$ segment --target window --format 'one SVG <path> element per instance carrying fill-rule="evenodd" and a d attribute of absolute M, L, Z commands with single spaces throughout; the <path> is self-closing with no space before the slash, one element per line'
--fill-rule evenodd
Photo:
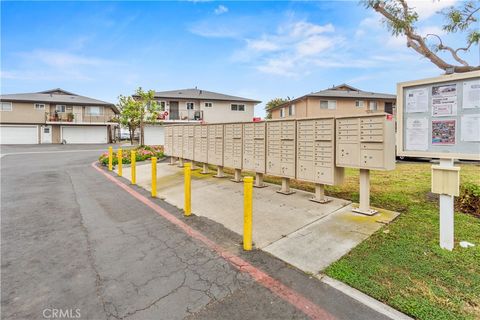
<path fill-rule="evenodd" d="M 357 107 L 362 107 L 360 108 L 364 107 L 364 101 L 362 100 L 356 100 L 355 104 L 356 106 Z"/>
<path fill-rule="evenodd" d="M 60 113 L 64 113 L 66 110 L 66 106 L 64 105 L 56 105 L 55 111 Z"/>
<path fill-rule="evenodd" d="M 166 107 L 166 103 L 165 101 L 161 101 L 159 102 L 160 110 L 161 111 L 165 111 Z"/>
<path fill-rule="evenodd" d="M 290 116 L 294 116 L 295 114 L 295 104 L 293 104 L 289 106 L 288 109 L 288 115 Z"/>
<path fill-rule="evenodd" d="M 50 128 L 48 127 L 44 127 L 43 131 L 44 131 L 45 134 L 49 134 L 50 132 Z"/>
<path fill-rule="evenodd" d="M 323 109 L 336 109 L 336 101 L 334 100 L 321 100 L 320 103 L 320 108 Z"/>
<path fill-rule="evenodd" d="M 39 103 L 35 103 L 34 105 L 34 109 L 37 110 L 44 110 L 45 108 L 45 104 Z"/>
<path fill-rule="evenodd" d="M 186 103 L 187 109 L 188 110 L 193 110 L 194 108 L 194 103 L 192 102 L 188 102 Z"/>
<path fill-rule="evenodd" d="M 208 108 L 212 107 L 212 103 L 210 102 L 205 102 L 205 107 L 210 107 Z"/>
<path fill-rule="evenodd" d="M 245 105 L 241 104 L 231 104 L 231 110 L 234 111 L 245 111 Z"/>
<path fill-rule="evenodd" d="M 10 102 L 1 102 L 1 105 L 0 110 L 3 111 L 12 111 L 12 103 Z"/>
<path fill-rule="evenodd" d="M 96 106 L 92 106 L 90 107 L 86 107 L 86 114 L 90 115 L 95 116 L 103 115 L 103 107 Z"/>
<path fill-rule="evenodd" d="M 377 111 L 378 107 L 377 106 L 377 102 L 375 101 L 370 101 L 369 104 L 369 110 L 372 111 Z"/>
<path fill-rule="evenodd" d="M 280 108 L 280 118 L 284 118 L 285 116 L 285 108 Z"/>

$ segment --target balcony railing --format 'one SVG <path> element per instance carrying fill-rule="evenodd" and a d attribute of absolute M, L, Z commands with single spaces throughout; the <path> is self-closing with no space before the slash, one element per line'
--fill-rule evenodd
<path fill-rule="evenodd" d="M 112 122 L 114 115 L 94 115 L 78 113 L 69 112 L 69 113 L 55 113 L 46 112 L 46 122 L 63 122 L 88 124 L 89 123 L 105 123 Z"/>

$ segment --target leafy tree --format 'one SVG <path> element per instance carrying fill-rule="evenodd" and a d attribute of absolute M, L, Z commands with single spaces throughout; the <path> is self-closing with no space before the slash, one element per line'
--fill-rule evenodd
<path fill-rule="evenodd" d="M 415 25 L 418 20 L 419 16 L 412 6 L 411 8 L 406 0 L 362 0 L 362 3 L 368 8 L 372 8 L 383 16 L 383 21 L 393 36 L 406 36 L 407 40 L 407 47 L 411 48 L 428 59 L 439 68 L 446 71 L 449 70 L 458 73 L 480 70 L 480 65 L 475 66 L 471 65 L 466 61 L 460 57 L 460 53 L 464 53 L 470 50 L 472 46 L 478 45 L 480 38 L 480 33 L 478 27 L 478 15 L 480 8 L 480 1 L 474 1 L 462 2 L 456 7 L 450 7 L 440 12 L 444 17 L 446 22 L 443 26 L 443 30 L 448 33 L 455 33 L 460 32 L 467 33 L 466 46 L 458 48 L 453 48 L 445 44 L 439 35 L 433 34 L 420 35 Z M 439 56 L 439 52 L 448 53 L 454 61 L 453 65 Z"/>
<path fill-rule="evenodd" d="M 133 96 L 119 96 L 119 101 L 117 105 L 121 113 L 119 119 L 120 124 L 129 128 L 131 144 L 133 141 L 134 134 L 137 129 L 140 129 L 140 145 L 144 145 L 144 126 L 146 122 L 156 121 L 160 111 L 160 106 L 154 99 L 154 90 L 144 91 L 140 86 Z"/>
<path fill-rule="evenodd" d="M 275 98 L 266 103 L 265 110 L 267 114 L 266 117 L 266 119 L 271 119 L 272 117 L 272 109 L 285 103 L 289 101 L 289 99 L 277 98 Z"/>
<path fill-rule="evenodd" d="M 135 100 L 130 96 L 126 96 L 120 95 L 118 99 L 119 99 L 117 106 L 120 110 L 119 123 L 123 126 L 129 128 L 130 138 L 131 144 L 133 144 L 134 134 L 136 130 L 140 124 L 140 107 L 139 102 Z"/>

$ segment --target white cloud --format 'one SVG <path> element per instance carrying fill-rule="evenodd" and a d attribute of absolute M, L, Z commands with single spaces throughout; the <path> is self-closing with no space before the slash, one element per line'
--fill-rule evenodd
<path fill-rule="evenodd" d="M 218 15 L 225 13 L 226 13 L 230 10 L 225 6 L 223 5 L 219 5 L 214 11 L 215 14 Z"/>
<path fill-rule="evenodd" d="M 246 39 L 247 43 L 248 48 L 249 48 L 256 51 L 275 51 L 279 49 L 279 46 L 275 43 L 271 41 L 263 39 L 254 40 L 248 39 L 247 40 Z"/>

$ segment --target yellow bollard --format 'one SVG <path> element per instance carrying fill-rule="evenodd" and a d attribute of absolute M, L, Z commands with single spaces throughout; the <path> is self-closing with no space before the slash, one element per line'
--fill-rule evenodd
<path fill-rule="evenodd" d="M 191 214 L 191 163 L 185 163 L 184 166 L 184 215 L 186 216 L 190 216 Z"/>
<path fill-rule="evenodd" d="M 108 170 L 111 171 L 112 171 L 113 167 L 113 148 L 110 146 L 108 150 Z"/>
<path fill-rule="evenodd" d="M 244 251 L 248 251 L 252 250 L 252 199 L 253 181 L 253 177 L 244 177 L 244 223 L 243 244 Z"/>
<path fill-rule="evenodd" d="M 152 197 L 156 197 L 157 195 L 157 188 L 156 184 L 157 180 L 157 159 L 156 157 L 152 157 L 151 160 L 152 169 L 151 186 L 151 195 Z"/>
<path fill-rule="evenodd" d="M 121 176 L 122 176 L 123 172 L 123 157 L 122 150 L 120 147 L 117 152 L 118 170 L 118 175 Z"/>
<path fill-rule="evenodd" d="M 131 150 L 131 184 L 135 185 L 136 183 L 136 154 L 135 150 Z"/>

